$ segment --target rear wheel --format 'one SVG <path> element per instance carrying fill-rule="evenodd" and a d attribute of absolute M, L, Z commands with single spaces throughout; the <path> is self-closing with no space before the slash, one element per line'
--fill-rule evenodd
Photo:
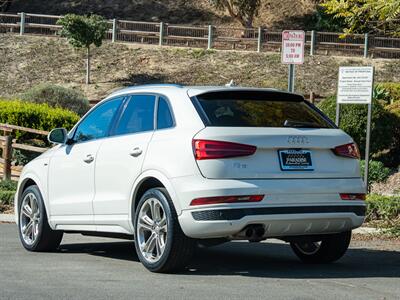
<path fill-rule="evenodd" d="M 185 267 L 192 255 L 195 248 L 195 241 L 185 236 L 181 229 L 175 209 L 166 189 L 162 188 L 154 188 L 147 191 L 141 199 L 136 209 L 134 224 L 135 228 L 135 245 L 138 256 L 143 265 L 149 270 L 153 272 L 170 272 L 177 271 Z"/>
<path fill-rule="evenodd" d="M 52 251 L 58 248 L 62 240 L 63 232 L 61 231 L 56 231 L 51 229 L 48 223 L 47 216 L 43 200 L 40 191 L 36 185 L 32 185 L 25 190 L 22 195 L 19 207 L 19 234 L 22 245 L 29 251 Z"/>
<path fill-rule="evenodd" d="M 351 230 L 343 233 L 328 235 L 320 241 L 315 241 L 293 242 L 290 243 L 291 247 L 294 252 L 303 262 L 308 263 L 330 263 L 335 261 L 339 259 L 344 255 L 348 248 L 350 243 L 351 237 Z"/>

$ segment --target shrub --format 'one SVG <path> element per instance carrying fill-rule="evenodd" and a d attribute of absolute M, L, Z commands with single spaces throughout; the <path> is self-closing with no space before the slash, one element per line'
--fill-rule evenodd
<path fill-rule="evenodd" d="M 396 82 L 386 82 L 382 83 L 379 83 L 378 86 L 383 88 L 387 91 L 388 91 L 390 97 L 394 102 L 399 101 L 400 101 L 400 83 Z"/>
<path fill-rule="evenodd" d="M 392 104 L 385 107 L 386 110 L 393 115 L 393 117 L 397 119 L 392 130 L 392 137 L 393 135 L 392 143 L 387 150 L 380 154 L 375 156 L 375 159 L 382 161 L 385 165 L 393 168 L 397 168 L 400 164 L 400 100 Z"/>
<path fill-rule="evenodd" d="M 389 111 L 391 113 L 395 115 L 400 119 L 400 101 L 397 101 L 392 104 L 385 107 L 385 109 Z"/>
<path fill-rule="evenodd" d="M 378 182 L 382 182 L 386 181 L 390 174 L 390 169 L 386 167 L 385 167 L 383 163 L 379 161 L 373 161 L 373 160 L 369 162 L 369 170 L 368 183 L 370 184 Z M 360 163 L 361 175 L 365 174 L 364 173 L 365 167 L 365 161 L 361 160 Z"/>
<path fill-rule="evenodd" d="M 366 203 L 367 204 L 366 221 L 369 222 L 377 222 L 378 227 L 385 228 L 387 233 L 392 234 L 390 235 L 400 236 L 400 197 L 396 196 L 385 196 L 373 194 L 368 195 Z"/>
<path fill-rule="evenodd" d="M 80 115 L 84 114 L 90 109 L 89 103 L 86 97 L 79 92 L 73 89 L 65 88 L 64 87 L 50 84 L 40 84 L 30 89 L 21 95 L 21 100 L 36 103 L 46 103 L 52 107 L 58 107 L 70 110 Z"/>
<path fill-rule="evenodd" d="M 46 104 L 39 104 L 23 102 L 18 100 L 0 100 L 0 123 L 5 123 L 42 130 L 49 131 L 54 128 L 63 127 L 67 129 L 71 129 L 75 123 L 79 120 L 79 116 L 73 112 L 63 109 L 50 107 Z M 18 131 L 14 131 L 13 134 L 17 139 L 32 139 L 32 134 Z"/>
<path fill-rule="evenodd" d="M 376 100 L 382 101 L 386 103 L 386 104 L 390 104 L 392 100 L 390 93 L 387 89 L 380 85 L 375 85 L 373 91 L 373 98 Z"/>
<path fill-rule="evenodd" d="M 16 191 L 17 187 L 17 183 L 16 181 L 8 180 L 4 180 L 0 181 L 0 191 Z"/>
<path fill-rule="evenodd" d="M 0 191 L 0 206 L 7 205 L 13 205 L 14 201 L 14 199 L 15 191 Z M 1 206 L 0 208 L 1 210 Z"/>
<path fill-rule="evenodd" d="M 388 149 L 393 145 L 395 139 L 394 134 L 394 129 L 399 122 L 399 119 L 389 112 L 383 106 L 378 100 L 374 99 L 373 102 L 372 121 L 371 128 L 371 154 L 377 153 L 383 150 Z M 356 142 L 359 146 L 363 156 L 365 152 L 367 117 L 367 105 L 349 104 L 341 106 L 340 121 L 340 128 L 349 134 Z M 336 97 L 332 96 L 322 101 L 318 106 L 330 118 L 334 121 L 336 113 Z"/>
<path fill-rule="evenodd" d="M 7 209 L 6 205 L 7 206 L 9 206 L 13 205 L 15 192 L 16 192 L 17 184 L 15 181 L 7 180 L 3 180 L 5 181 L 0 181 L 0 213 L 3 209 Z"/>

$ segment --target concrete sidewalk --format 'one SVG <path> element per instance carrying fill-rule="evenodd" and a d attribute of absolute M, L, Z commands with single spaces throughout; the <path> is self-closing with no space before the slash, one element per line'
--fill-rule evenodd
<path fill-rule="evenodd" d="M 14 214 L 0 214 L 0 222 L 15 223 L 15 218 Z"/>

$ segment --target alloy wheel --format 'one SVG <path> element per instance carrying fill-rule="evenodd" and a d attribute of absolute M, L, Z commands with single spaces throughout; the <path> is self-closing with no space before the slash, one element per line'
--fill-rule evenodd
<path fill-rule="evenodd" d="M 34 193 L 27 193 L 23 199 L 20 211 L 20 228 L 21 234 L 25 243 L 29 245 L 33 245 L 37 239 L 39 235 L 39 228 L 40 220 L 41 216 L 40 211 L 38 204 L 38 200 Z"/>
<path fill-rule="evenodd" d="M 160 260 L 165 250 L 168 229 L 167 218 L 161 202 L 155 198 L 150 198 L 145 201 L 141 207 L 140 210 L 137 222 L 136 235 L 136 241 L 138 244 L 142 256 L 150 263 L 154 263 Z"/>

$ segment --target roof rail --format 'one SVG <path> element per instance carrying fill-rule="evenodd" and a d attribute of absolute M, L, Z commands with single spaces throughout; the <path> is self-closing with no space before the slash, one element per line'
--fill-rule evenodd
<path fill-rule="evenodd" d="M 125 91 L 129 91 L 139 89 L 143 89 L 153 87 L 164 87 L 179 88 L 183 88 L 183 86 L 178 84 L 145 84 L 143 85 L 131 86 L 116 90 L 111 94 L 119 93 Z"/>

